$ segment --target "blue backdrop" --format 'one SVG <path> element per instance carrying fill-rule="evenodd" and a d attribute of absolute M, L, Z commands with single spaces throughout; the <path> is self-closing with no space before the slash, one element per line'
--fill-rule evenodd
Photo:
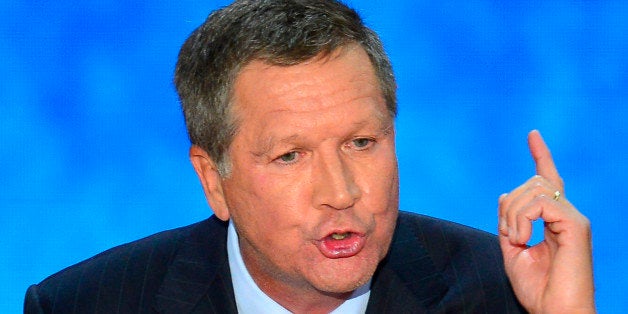
<path fill-rule="evenodd" d="M 600 313 L 620 313 L 628 309 L 626 263 L 628 248 L 626 226 L 628 197 L 623 184 L 627 174 L 628 106 L 628 1 L 377 1 L 355 0 L 349 2 L 362 13 L 367 23 L 380 33 L 394 64 L 399 84 L 398 150 L 401 173 L 401 208 L 440 217 L 496 232 L 496 198 L 528 179 L 535 171 L 524 140 L 528 131 L 537 127 L 544 134 L 567 185 L 567 197 L 592 220 L 597 298 Z M 204 20 L 209 11 L 223 5 L 227 1 L 12 1 L 0 0 L 0 220 L 2 236 L 0 256 L 0 312 L 20 312 L 25 288 L 58 270 L 108 248 L 168 228 L 183 226 L 211 215 L 187 156 L 188 142 L 171 78 L 179 47 L 190 32 Z"/>

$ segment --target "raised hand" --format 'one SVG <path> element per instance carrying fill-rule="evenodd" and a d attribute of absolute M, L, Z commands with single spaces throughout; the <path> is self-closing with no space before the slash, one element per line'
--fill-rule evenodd
<path fill-rule="evenodd" d="M 535 130 L 528 135 L 528 145 L 536 166 L 536 175 L 510 193 L 499 197 L 499 237 L 507 275 L 520 302 L 531 313 L 595 313 L 592 267 L 591 234 L 589 221 L 566 199 L 563 182 L 556 168 L 551 155 L 539 132 Z M 526 244 L 532 235 L 532 221 L 541 218 L 544 222 L 544 240 L 530 248 Z"/>

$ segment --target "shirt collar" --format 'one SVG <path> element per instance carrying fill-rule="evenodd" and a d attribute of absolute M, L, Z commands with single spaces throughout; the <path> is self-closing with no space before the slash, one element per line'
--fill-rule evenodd
<path fill-rule="evenodd" d="M 227 248 L 228 259 L 234 291 L 238 313 L 245 314 L 253 313 L 266 314 L 289 314 L 290 312 L 263 292 L 254 281 L 244 264 L 238 243 L 238 235 L 231 220 L 228 227 Z M 370 281 L 364 285 L 355 290 L 349 299 L 344 302 L 330 314 L 365 313 L 370 294 Z"/>

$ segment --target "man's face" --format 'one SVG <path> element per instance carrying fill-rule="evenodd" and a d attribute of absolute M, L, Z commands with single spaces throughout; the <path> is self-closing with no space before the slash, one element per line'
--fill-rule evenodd
<path fill-rule="evenodd" d="M 233 98 L 234 114 L 239 127 L 229 150 L 233 172 L 222 180 L 222 188 L 229 215 L 233 221 L 239 234 L 241 251 L 248 270 L 262 289 L 300 289 L 338 293 L 351 291 L 368 281 L 388 250 L 397 217 L 398 199 L 398 173 L 395 153 L 393 121 L 388 112 L 369 58 L 361 48 L 354 46 L 337 51 L 326 58 L 319 58 L 293 66 L 272 66 L 257 60 L 244 67 L 235 82 Z"/>

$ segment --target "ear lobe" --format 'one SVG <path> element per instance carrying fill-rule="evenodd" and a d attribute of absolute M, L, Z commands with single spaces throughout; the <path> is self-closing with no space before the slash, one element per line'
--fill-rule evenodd
<path fill-rule="evenodd" d="M 220 219 L 226 222 L 230 217 L 228 208 L 226 204 L 222 187 L 222 181 L 215 164 L 205 150 L 196 145 L 192 145 L 189 152 L 189 156 L 192 164 L 200 180 L 207 200 L 215 215 Z"/>

